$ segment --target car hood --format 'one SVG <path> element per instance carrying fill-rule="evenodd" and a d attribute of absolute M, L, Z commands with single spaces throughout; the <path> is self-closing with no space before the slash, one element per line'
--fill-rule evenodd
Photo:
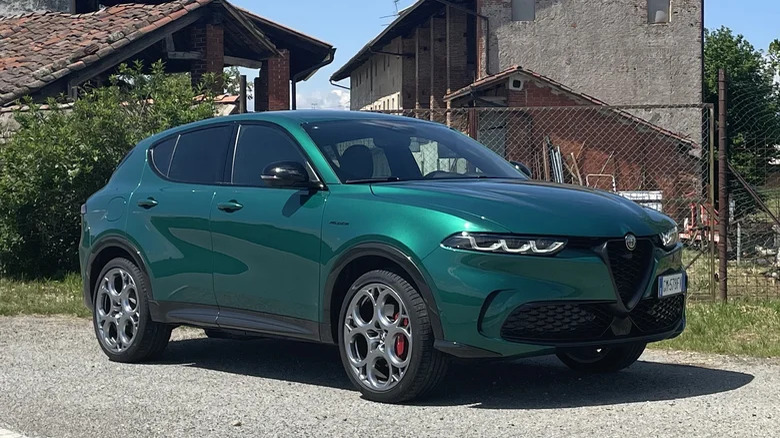
<path fill-rule="evenodd" d="M 393 198 L 394 202 L 417 205 L 456 215 L 468 220 L 497 224 L 509 232 L 529 235 L 596 237 L 621 237 L 630 232 L 638 236 L 651 236 L 667 230 L 675 223 L 663 214 L 645 208 L 616 194 L 582 187 L 523 180 L 494 180 L 438 181 L 433 180 L 403 182 L 388 184 L 376 184 L 372 186 L 373 195 L 383 198 Z"/>

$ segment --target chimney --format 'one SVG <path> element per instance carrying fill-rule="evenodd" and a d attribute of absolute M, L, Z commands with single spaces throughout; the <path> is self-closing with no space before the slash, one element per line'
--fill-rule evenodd
<path fill-rule="evenodd" d="M 74 14 L 78 14 L 94 12 L 99 9 L 99 0 L 71 0 L 70 5 L 70 12 Z"/>

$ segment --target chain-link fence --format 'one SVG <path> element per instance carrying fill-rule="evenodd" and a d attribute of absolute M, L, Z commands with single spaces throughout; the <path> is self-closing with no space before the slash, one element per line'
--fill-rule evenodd
<path fill-rule="evenodd" d="M 758 81 L 749 83 L 739 82 L 727 82 L 727 124 L 728 128 L 730 181 L 729 186 L 728 275 L 728 286 L 729 296 L 744 296 L 767 298 L 780 296 L 780 187 L 780 104 L 776 86 Z"/>
<path fill-rule="evenodd" d="M 440 122 L 468 134 L 507 159 L 525 164 L 532 172 L 535 179 L 608 190 L 669 215 L 677 221 L 685 245 L 684 260 L 689 270 L 689 286 L 692 296 L 710 297 L 713 291 L 714 263 L 713 207 L 711 185 L 713 171 L 711 150 L 713 106 L 695 104 L 670 106 L 621 106 L 518 107 L 388 111 L 397 114 Z M 422 152 L 429 151 L 416 159 L 436 164 L 434 171 L 457 164 L 442 156 L 441 148 L 421 148 Z M 576 212 L 572 212 L 572 218 L 576 221 Z"/>

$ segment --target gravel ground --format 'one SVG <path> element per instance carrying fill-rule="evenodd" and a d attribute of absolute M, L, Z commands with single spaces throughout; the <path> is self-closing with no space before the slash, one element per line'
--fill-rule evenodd
<path fill-rule="evenodd" d="M 411 406 L 388 406 L 365 401 L 349 385 L 334 347 L 272 340 L 244 341 L 208 340 L 195 329 L 178 329 L 161 363 L 127 366 L 109 362 L 99 349 L 88 320 L 22 317 L 0 319 L 0 427 L 34 437 L 123 436 L 127 437 L 338 436 L 346 435 L 443 436 L 594 436 L 605 437 L 686 436 L 778 436 L 780 429 L 780 361 L 736 358 L 683 353 L 647 352 L 633 368 L 614 375 L 582 376 L 566 369 L 553 358 L 488 363 L 460 363 L 453 366 L 443 388 L 435 397 Z"/>

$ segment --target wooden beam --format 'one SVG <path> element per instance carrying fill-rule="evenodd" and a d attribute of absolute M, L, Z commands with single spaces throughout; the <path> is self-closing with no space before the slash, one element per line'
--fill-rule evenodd
<path fill-rule="evenodd" d="M 203 58 L 203 53 L 196 51 L 167 51 L 167 58 L 174 60 L 199 60 Z"/>
<path fill-rule="evenodd" d="M 244 67 L 254 69 L 258 69 L 262 67 L 262 61 L 224 55 L 224 63 L 227 65 Z"/>

